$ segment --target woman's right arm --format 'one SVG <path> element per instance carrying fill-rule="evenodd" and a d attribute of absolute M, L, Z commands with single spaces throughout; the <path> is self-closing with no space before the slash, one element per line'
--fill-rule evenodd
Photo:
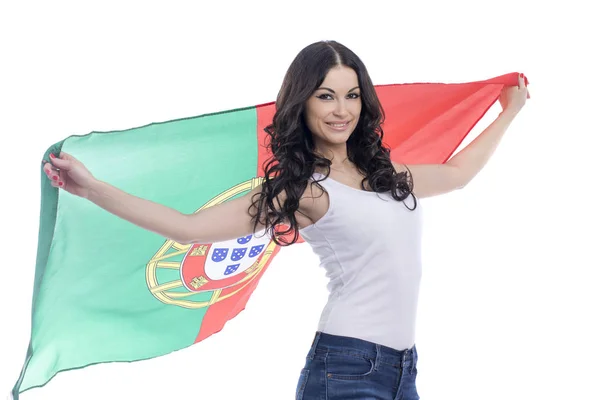
<path fill-rule="evenodd" d="M 105 210 L 136 225 L 182 244 L 197 243 L 211 243 L 228 240 L 247 235 L 253 232 L 253 224 L 248 211 L 251 205 L 252 196 L 262 190 L 260 185 L 249 193 L 236 199 L 201 210 L 194 214 L 185 214 L 171 208 L 127 193 L 107 183 L 100 181 L 95 181 L 90 185 L 88 199 Z"/>
<path fill-rule="evenodd" d="M 53 169 L 49 163 L 44 165 L 44 169 L 52 185 L 89 200 L 109 212 L 136 225 L 182 244 L 199 243 L 211 243 L 233 239 L 253 233 L 253 224 L 252 219 L 248 211 L 252 204 L 252 196 L 261 191 L 262 185 L 258 186 L 250 192 L 233 200 L 210 207 L 193 214 L 185 214 L 167 206 L 129 194 L 105 182 L 95 179 L 82 163 L 69 154 L 61 153 L 60 158 L 56 157 L 52 158 Z M 257 229 L 264 229 L 264 225 L 259 224 Z M 280 200 L 283 204 L 284 196 Z"/>

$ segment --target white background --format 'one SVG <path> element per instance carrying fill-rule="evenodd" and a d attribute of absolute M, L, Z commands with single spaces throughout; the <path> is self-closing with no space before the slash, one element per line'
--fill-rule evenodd
<path fill-rule="evenodd" d="M 136 2 L 13 2 L 0 10 L 1 69 L 0 104 L 2 151 L 0 160 L 1 288 L 0 392 L 8 393 L 19 375 L 29 340 L 31 298 L 38 233 L 40 160 L 47 147 L 69 135 L 129 127 L 273 101 L 288 65 L 300 49 L 316 40 L 335 39 L 352 49 L 362 58 L 376 84 L 411 82 L 458 82 L 484 79 L 519 70 L 529 77 L 532 98 L 510 128 L 490 163 L 464 190 L 422 201 L 425 212 L 424 260 L 417 332 L 419 356 L 418 390 L 423 399 L 600 399 L 598 380 L 600 369 L 598 219 L 597 114 L 598 105 L 597 50 L 599 34 L 592 10 L 582 2 L 482 1 L 355 2 L 339 1 L 266 2 L 261 0 L 241 2 Z M 48 385 L 22 394 L 24 400 L 59 399 L 291 399 L 326 296 L 324 275 L 307 243 L 282 250 L 244 311 L 220 333 L 193 347 L 148 361 L 99 365 L 57 375 Z M 495 105 L 483 122 L 488 124 L 501 109 Z M 485 126 L 479 125 L 469 140 Z"/>

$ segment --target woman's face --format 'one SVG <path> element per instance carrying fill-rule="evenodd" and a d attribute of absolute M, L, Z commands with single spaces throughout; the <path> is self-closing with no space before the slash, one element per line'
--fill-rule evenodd
<path fill-rule="evenodd" d="M 362 106 L 358 78 L 354 70 L 345 66 L 339 66 L 331 69 L 327 74 L 323 82 L 306 103 L 305 113 L 306 123 L 313 135 L 313 139 L 317 147 L 345 144 L 351 134 L 354 130 L 359 120 Z"/>

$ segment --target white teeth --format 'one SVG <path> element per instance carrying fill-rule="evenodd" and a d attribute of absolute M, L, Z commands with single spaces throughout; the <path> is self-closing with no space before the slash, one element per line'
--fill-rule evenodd
<path fill-rule="evenodd" d="M 347 125 L 346 123 L 342 124 L 334 124 L 330 123 L 328 124 L 334 127 L 343 127 Z"/>

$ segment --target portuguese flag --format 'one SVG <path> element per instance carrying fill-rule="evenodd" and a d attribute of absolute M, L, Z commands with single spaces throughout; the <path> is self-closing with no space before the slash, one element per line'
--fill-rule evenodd
<path fill-rule="evenodd" d="M 242 310 L 279 249 L 267 235 L 251 235 L 217 243 L 180 244 L 138 227 L 109 213 L 88 201 L 52 187 L 41 168 L 41 209 L 35 278 L 33 292 L 31 337 L 23 368 L 12 392 L 15 399 L 24 391 L 44 385 L 59 372 L 104 362 L 131 361 L 153 358 L 194 344 L 217 332 Z M 257 106 L 165 122 L 121 131 L 97 132 L 67 138 L 49 147 L 44 157 L 64 151 L 80 159 L 96 177 L 134 195 L 166 205 L 185 213 L 193 213 L 243 195 L 261 183 L 262 164 L 269 158 L 264 129 L 272 120 L 276 107 L 271 103 Z M 453 84 L 423 83 L 376 86 L 377 92 L 385 110 L 384 141 L 391 148 L 393 161 L 410 164 L 446 162 L 474 126 L 496 101 L 504 85 L 518 85 L 518 72 L 483 81 Z"/>

